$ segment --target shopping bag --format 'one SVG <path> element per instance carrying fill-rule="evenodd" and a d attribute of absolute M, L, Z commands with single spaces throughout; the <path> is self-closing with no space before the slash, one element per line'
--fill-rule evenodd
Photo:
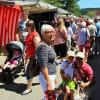
<path fill-rule="evenodd" d="M 57 93 L 56 95 L 55 91 L 47 91 L 45 92 L 46 98 L 46 100 L 57 100 Z"/>
<path fill-rule="evenodd" d="M 74 100 L 88 100 L 88 96 L 84 93 L 84 90 L 83 92 L 78 84 L 77 89 L 76 91 L 75 89 L 74 96 Z"/>
<path fill-rule="evenodd" d="M 83 46 L 87 49 L 90 49 L 91 45 L 90 41 L 86 41 L 85 45 Z"/>

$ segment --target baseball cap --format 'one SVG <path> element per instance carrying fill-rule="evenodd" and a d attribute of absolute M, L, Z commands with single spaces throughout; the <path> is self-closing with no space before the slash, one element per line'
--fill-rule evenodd
<path fill-rule="evenodd" d="M 78 57 L 83 59 L 84 57 L 85 59 L 85 54 L 82 52 L 77 52 L 75 56 L 77 58 Z"/>
<path fill-rule="evenodd" d="M 67 57 L 71 56 L 74 57 L 75 57 L 75 52 L 73 51 L 68 51 L 67 53 Z"/>

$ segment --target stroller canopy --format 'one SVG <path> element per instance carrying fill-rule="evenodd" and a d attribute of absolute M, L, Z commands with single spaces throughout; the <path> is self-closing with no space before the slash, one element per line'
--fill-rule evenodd
<path fill-rule="evenodd" d="M 24 49 L 24 44 L 23 46 L 22 42 L 18 41 L 13 41 L 9 43 L 6 45 L 6 48 L 8 52 L 9 53 L 14 52 L 12 51 L 16 49 L 19 50 L 20 53 L 23 53 Z"/>

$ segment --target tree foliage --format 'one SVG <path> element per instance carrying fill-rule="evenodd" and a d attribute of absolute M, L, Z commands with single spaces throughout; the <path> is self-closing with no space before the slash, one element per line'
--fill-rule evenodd
<path fill-rule="evenodd" d="M 80 10 L 78 4 L 77 6 L 77 2 L 80 0 L 42 0 L 53 5 L 64 9 L 68 11 L 77 15 L 80 15 Z"/>
<path fill-rule="evenodd" d="M 78 4 L 77 6 L 77 2 L 80 0 L 67 0 L 66 5 L 66 10 L 68 10 L 68 11 L 73 13 L 77 15 L 81 14 L 80 13 L 80 10 Z"/>
<path fill-rule="evenodd" d="M 93 17 L 95 16 L 95 11 L 88 11 L 86 15 L 92 18 Z"/>
<path fill-rule="evenodd" d="M 95 10 L 86 9 L 82 9 L 81 12 L 82 15 L 84 16 L 85 15 L 91 18 L 95 16 Z"/>
<path fill-rule="evenodd" d="M 42 0 L 48 3 L 58 7 L 62 7 L 62 5 L 61 0 Z"/>

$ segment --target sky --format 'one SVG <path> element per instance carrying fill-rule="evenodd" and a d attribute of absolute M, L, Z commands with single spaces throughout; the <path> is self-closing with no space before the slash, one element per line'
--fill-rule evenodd
<path fill-rule="evenodd" d="M 78 3 L 78 4 L 80 7 L 81 8 L 100 8 L 100 0 L 80 0 Z"/>

